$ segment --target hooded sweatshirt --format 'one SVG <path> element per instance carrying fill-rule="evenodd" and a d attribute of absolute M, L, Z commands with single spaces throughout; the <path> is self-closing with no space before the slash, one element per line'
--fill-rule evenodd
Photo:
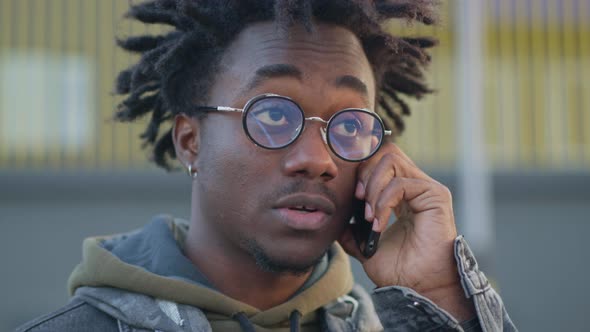
<path fill-rule="evenodd" d="M 83 260 L 73 271 L 68 281 L 68 287 L 71 294 L 116 319 L 118 323 L 135 329 L 163 331 L 316 331 L 329 329 L 357 331 L 378 331 L 382 329 L 370 298 L 360 287 L 354 286 L 348 256 L 339 245 L 334 244 L 299 291 L 286 302 L 266 310 L 261 310 L 231 298 L 216 290 L 207 279 L 183 253 L 184 242 L 188 228 L 188 222 L 167 216 L 158 216 L 142 229 L 129 233 L 111 236 L 87 238 L 83 243 Z M 235 281 L 240 282 L 237 275 Z"/>

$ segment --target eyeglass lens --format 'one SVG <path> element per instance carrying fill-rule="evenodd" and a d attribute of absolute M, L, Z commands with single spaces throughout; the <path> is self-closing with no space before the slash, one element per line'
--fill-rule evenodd
<path fill-rule="evenodd" d="M 297 104 L 288 99 L 271 95 L 254 101 L 246 107 L 244 117 L 244 128 L 247 134 L 257 145 L 270 149 L 277 149 L 285 147 L 297 139 L 303 128 L 304 120 L 304 114 Z M 376 115 L 370 112 L 358 109 L 347 109 L 336 114 L 330 121 L 326 129 L 327 142 L 334 153 L 345 160 L 356 161 L 366 159 L 376 151 L 380 145 L 384 131 L 382 124 Z"/>

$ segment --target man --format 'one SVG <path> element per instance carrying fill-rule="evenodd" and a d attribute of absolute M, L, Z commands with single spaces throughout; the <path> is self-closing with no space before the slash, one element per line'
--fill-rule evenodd
<path fill-rule="evenodd" d="M 381 30 L 381 23 L 388 18 L 414 18 L 428 24 L 434 22 L 429 1 L 183 1 L 159 0 L 131 6 L 129 16 L 146 23 L 167 23 L 177 28 L 163 36 L 132 37 L 119 42 L 123 48 L 143 54 L 140 62 L 120 74 L 116 91 L 127 96 L 116 117 L 127 122 L 151 112 L 151 121 L 142 138 L 154 146 L 154 161 L 167 169 L 174 157 L 187 169 L 193 184 L 190 222 L 159 216 L 142 230 L 117 236 L 91 238 L 84 241 L 84 259 L 70 277 L 69 286 L 74 297 L 63 309 L 23 326 L 21 331 L 211 331 L 463 331 L 515 330 L 500 300 L 479 269 L 464 240 L 456 235 L 450 191 L 424 173 L 387 137 L 401 133 L 403 123 L 400 113 L 410 113 L 400 94 L 418 98 L 429 91 L 423 81 L 422 71 L 429 58 L 424 49 L 435 44 L 427 38 L 396 38 Z M 370 298 L 360 287 L 354 287 L 348 262 L 348 254 L 359 260 L 368 276 L 377 286 Z M 355 238 L 356 227 L 368 226 L 380 238 L 373 256 L 363 253 Z M 164 135 L 158 136 L 160 125 L 173 123 Z M 387 222 L 393 212 L 399 219 L 389 227 Z M 349 223 L 354 214 L 355 227 Z"/>

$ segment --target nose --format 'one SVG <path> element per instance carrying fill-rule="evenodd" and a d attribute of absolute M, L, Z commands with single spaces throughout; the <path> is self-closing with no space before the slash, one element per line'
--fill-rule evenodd
<path fill-rule="evenodd" d="M 302 176 L 311 179 L 321 178 L 324 181 L 328 181 L 336 177 L 338 173 L 338 168 L 330 151 L 322 135 L 321 129 L 324 124 L 309 122 L 301 136 L 292 145 L 288 147 L 282 163 L 283 173 L 289 176 Z"/>

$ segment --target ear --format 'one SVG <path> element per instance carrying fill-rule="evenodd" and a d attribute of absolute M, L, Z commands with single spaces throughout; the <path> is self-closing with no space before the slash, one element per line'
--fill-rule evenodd
<path fill-rule="evenodd" d="M 195 162 L 197 158 L 200 144 L 200 123 L 198 119 L 182 114 L 175 115 L 174 126 L 172 132 L 172 136 L 177 159 L 187 168 L 189 164 L 196 170 Z"/>

